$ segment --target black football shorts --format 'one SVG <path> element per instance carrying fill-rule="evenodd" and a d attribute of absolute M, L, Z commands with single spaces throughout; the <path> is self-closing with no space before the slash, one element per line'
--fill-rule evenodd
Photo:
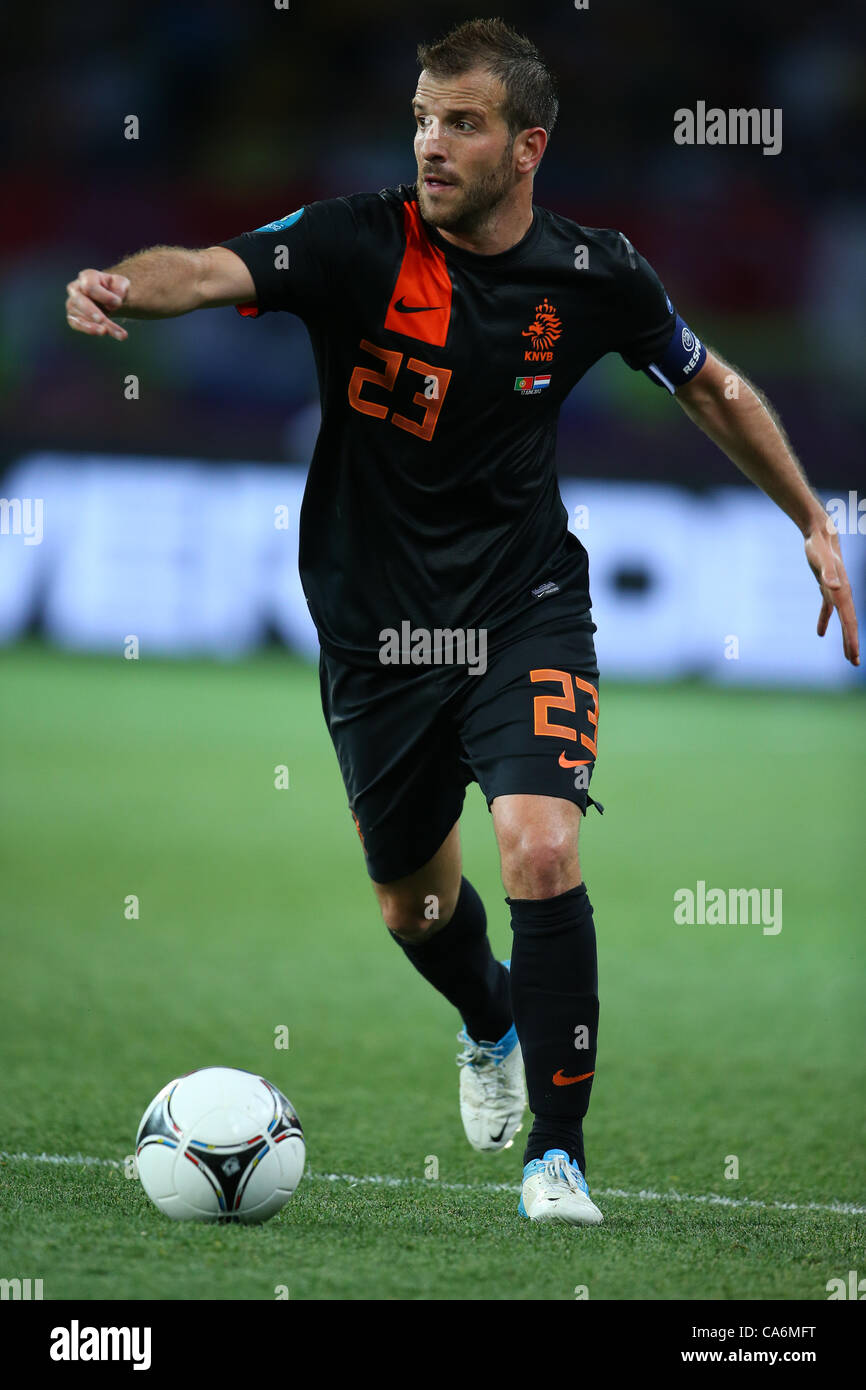
<path fill-rule="evenodd" d="M 387 883 L 415 872 L 431 859 L 461 814 L 467 784 L 477 780 L 489 807 L 497 796 L 522 793 L 557 797 L 576 803 L 584 813 L 593 801 L 587 793 L 596 758 L 598 721 L 598 675 L 591 617 L 577 620 L 570 616 L 544 623 L 538 630 L 503 645 L 501 639 L 482 673 L 472 674 L 467 665 L 383 666 L 373 670 L 350 665 L 322 650 L 319 665 L 323 711 L 339 762 L 351 812 L 365 853 L 368 874 L 377 883 Z"/>

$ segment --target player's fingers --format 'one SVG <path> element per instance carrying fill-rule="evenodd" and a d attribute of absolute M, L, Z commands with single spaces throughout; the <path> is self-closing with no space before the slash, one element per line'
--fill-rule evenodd
<path fill-rule="evenodd" d="M 837 530 L 828 519 L 829 553 L 823 557 L 821 574 L 819 580 L 825 605 L 836 608 L 842 630 L 844 656 L 854 665 L 859 665 L 859 639 L 856 614 L 852 590 L 845 569 L 841 552 L 841 544 Z M 823 627 L 825 632 L 829 621 L 829 613 Z"/>
<path fill-rule="evenodd" d="M 87 333 L 91 336 L 110 336 L 121 342 L 128 337 L 127 331 L 116 324 L 108 315 L 110 311 L 121 307 L 130 283 L 126 278 L 91 269 L 85 269 L 67 285 L 67 320 L 73 329 Z M 105 313 L 99 305 L 104 305 Z"/>
<path fill-rule="evenodd" d="M 104 325 L 97 325 L 91 322 L 85 322 L 77 319 L 73 316 L 67 315 L 67 322 L 72 329 L 88 336 L 95 336 L 100 337 L 109 336 L 119 341 L 123 340 L 127 335 L 124 330 Z"/>
<path fill-rule="evenodd" d="M 826 634 L 827 629 L 833 609 L 833 604 L 826 598 L 824 598 L 819 615 L 817 626 L 817 634 L 822 637 Z"/>
<path fill-rule="evenodd" d="M 72 282 L 67 286 L 68 294 L 66 303 L 67 313 L 73 313 L 84 320 L 96 323 L 106 323 L 106 316 L 90 297 L 82 291 L 77 282 Z"/>
<path fill-rule="evenodd" d="M 75 293 L 68 298 L 66 304 L 66 316 L 69 326 L 75 330 L 91 336 L 110 336 L 119 341 L 125 340 L 129 335 L 121 325 L 115 323 L 94 307 L 91 301 Z"/>
<path fill-rule="evenodd" d="M 67 309 L 66 318 L 70 327 L 77 331 L 93 336 L 103 336 L 106 331 L 105 324 L 97 323 L 88 317 L 84 317 Z"/>
<path fill-rule="evenodd" d="M 130 282 L 127 277 L 113 274 L 106 274 L 104 277 L 104 283 L 108 290 L 113 293 L 123 301 L 130 287 Z"/>
<path fill-rule="evenodd" d="M 77 284 L 80 291 L 95 303 L 102 304 L 109 308 L 117 308 L 123 301 L 130 284 L 127 278 L 89 269 L 80 272 L 77 278 Z"/>
<path fill-rule="evenodd" d="M 839 615 L 843 639 L 843 652 L 846 659 L 856 666 L 860 664 L 859 639 L 855 607 L 850 586 L 846 583 L 839 592 L 825 593 L 817 625 L 817 634 L 822 637 L 826 634 L 834 607 Z"/>
<path fill-rule="evenodd" d="M 89 334 L 99 336 L 107 334 L 120 341 L 128 336 L 126 330 L 114 322 L 87 296 L 80 289 L 77 282 L 71 282 L 67 287 L 69 292 L 66 304 L 67 319 L 72 327 L 84 332 L 83 325 L 88 325 Z"/>
<path fill-rule="evenodd" d="M 118 341 L 125 341 L 128 337 L 128 332 L 120 325 L 114 324 L 109 320 L 103 323 L 84 322 L 81 326 L 80 330 L 92 336 L 109 336 Z M 67 316 L 70 326 L 77 327 L 71 318 Z"/>
<path fill-rule="evenodd" d="M 67 311 L 66 317 L 68 325 L 77 331 L 82 332 L 89 333 L 93 332 L 95 326 L 74 314 Z"/>
<path fill-rule="evenodd" d="M 836 606 L 839 616 L 843 634 L 843 650 L 846 657 L 853 665 L 859 665 L 859 641 L 856 616 L 852 593 L 850 585 L 846 583 L 836 601 Z"/>
<path fill-rule="evenodd" d="M 72 328 L 89 336 L 109 336 L 118 341 L 125 341 L 128 337 L 128 333 L 122 326 L 110 323 L 98 324 L 88 321 L 81 320 L 72 315 L 67 315 L 67 321 Z"/>

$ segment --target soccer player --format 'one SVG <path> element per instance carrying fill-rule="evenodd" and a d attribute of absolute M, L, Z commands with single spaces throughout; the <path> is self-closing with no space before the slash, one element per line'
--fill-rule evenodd
<path fill-rule="evenodd" d="M 310 332 L 319 378 L 323 417 L 301 511 L 299 571 L 319 636 L 321 701 L 384 922 L 412 965 L 461 1015 L 460 1106 L 468 1141 L 481 1152 L 503 1149 L 519 1129 L 525 1107 L 524 1068 L 533 1123 L 526 1143 L 520 1213 L 534 1220 L 596 1225 L 603 1218 L 588 1193 L 582 1126 L 596 1068 L 598 1001 L 595 925 L 578 858 L 578 834 L 597 753 L 599 701 L 586 552 L 569 529 L 553 466 L 558 412 L 567 394 L 597 360 L 611 351 L 672 394 L 691 419 L 798 525 L 822 598 L 817 633 L 824 636 L 834 607 L 839 614 L 845 657 L 859 664 L 856 620 L 837 536 L 764 396 L 684 324 L 654 270 L 621 232 L 587 227 L 533 204 L 533 181 L 558 115 L 554 82 L 534 45 L 498 20 L 475 20 L 419 51 L 420 73 L 413 102 L 417 183 L 316 202 L 204 251 L 157 246 L 104 271 L 84 270 L 68 285 L 67 321 L 82 333 L 127 338 L 118 318 L 169 318 L 198 308 L 235 305 L 248 317 L 281 310 L 299 315 Z M 459 823 L 466 785 L 478 781 L 492 815 L 513 932 L 511 963 L 496 961 L 489 945 L 484 904 L 462 871 Z"/>

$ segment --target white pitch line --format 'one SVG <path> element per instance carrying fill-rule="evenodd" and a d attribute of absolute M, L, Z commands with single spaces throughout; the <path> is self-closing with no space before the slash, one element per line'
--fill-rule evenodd
<path fill-rule="evenodd" d="M 826 1203 L 801 1203 L 729 1197 L 717 1194 L 688 1194 L 671 1191 L 664 1193 L 646 1189 L 635 1191 L 610 1188 L 593 1190 L 595 1196 L 647 1202 L 653 1201 L 700 1204 L 736 1208 L 789 1211 L 810 1211 L 849 1215 L 866 1215 L 866 1205 L 836 1202 Z M 308 1168 L 304 1175 L 308 1181 L 321 1181 L 346 1184 L 350 1186 L 371 1185 L 386 1187 L 420 1186 L 448 1191 L 518 1193 L 521 1185 L 513 1183 L 451 1183 L 411 1176 L 357 1175 L 320 1172 Z M 77 1154 L 71 1155 L 12 1153 L 0 1151 L 0 1160 L 72 1166 L 89 1166 L 122 1169 L 125 1165 L 121 1160 Z"/>
<path fill-rule="evenodd" d="M 60 1155 L 44 1153 L 39 1154 L 17 1153 L 11 1153 L 0 1151 L 0 1160 L 20 1162 L 36 1162 L 57 1165 L 90 1166 L 103 1166 L 121 1169 L 124 1165 L 120 1160 L 82 1155 L 81 1153 L 73 1155 Z"/>
<path fill-rule="evenodd" d="M 620 1197 L 627 1201 L 650 1202 L 695 1202 L 706 1207 L 746 1207 L 762 1211 L 811 1212 L 832 1212 L 839 1216 L 866 1216 L 866 1208 L 852 1202 L 797 1202 L 759 1201 L 752 1197 L 722 1197 L 718 1194 L 654 1193 L 646 1187 L 634 1194 L 619 1187 L 599 1187 L 594 1189 L 596 1197 Z M 373 1172 L 359 1177 L 351 1173 L 319 1173 L 309 1167 L 303 1177 L 314 1183 L 346 1183 L 350 1187 L 435 1187 L 447 1193 L 519 1193 L 520 1183 L 446 1183 L 425 1177 L 386 1177 Z M 124 1168 L 124 1162 L 116 1158 L 95 1158 L 87 1154 L 9 1154 L 0 1150 L 0 1158 L 15 1163 L 54 1163 L 81 1168 Z"/>
<path fill-rule="evenodd" d="M 663 1193 L 650 1190 L 630 1191 L 612 1188 L 607 1189 L 593 1188 L 594 1196 L 643 1201 L 689 1202 L 733 1208 L 751 1208 L 772 1210 L 813 1211 L 850 1215 L 866 1215 L 866 1206 L 847 1203 L 799 1203 L 728 1197 L 716 1194 L 694 1195 L 671 1191 Z M 308 1178 L 314 1180 L 346 1183 L 350 1186 L 369 1184 L 388 1186 L 402 1186 L 411 1185 L 456 1191 L 520 1192 L 520 1185 L 509 1183 L 450 1183 L 415 1177 L 396 1178 L 376 1175 L 364 1176 L 313 1172 L 306 1173 Z"/>

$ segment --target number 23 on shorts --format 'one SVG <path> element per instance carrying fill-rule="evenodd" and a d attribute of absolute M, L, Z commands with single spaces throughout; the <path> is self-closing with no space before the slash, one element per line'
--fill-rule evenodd
<path fill-rule="evenodd" d="M 593 759 L 597 757 L 598 701 L 598 691 L 594 685 L 580 677 L 559 669 L 549 668 L 537 668 L 529 672 L 531 682 L 555 683 L 560 689 L 562 694 L 539 694 L 534 697 L 534 734 L 574 742 L 580 741 L 581 747 L 591 753 Z M 593 732 L 580 732 L 568 725 L 551 722 L 549 715 L 551 709 L 561 709 L 574 714 L 577 708 L 576 697 L 577 691 L 589 696 L 592 702 L 585 707 L 586 720 Z M 559 760 L 563 766 L 578 765 L 571 760 L 564 762 L 564 751 Z"/>

